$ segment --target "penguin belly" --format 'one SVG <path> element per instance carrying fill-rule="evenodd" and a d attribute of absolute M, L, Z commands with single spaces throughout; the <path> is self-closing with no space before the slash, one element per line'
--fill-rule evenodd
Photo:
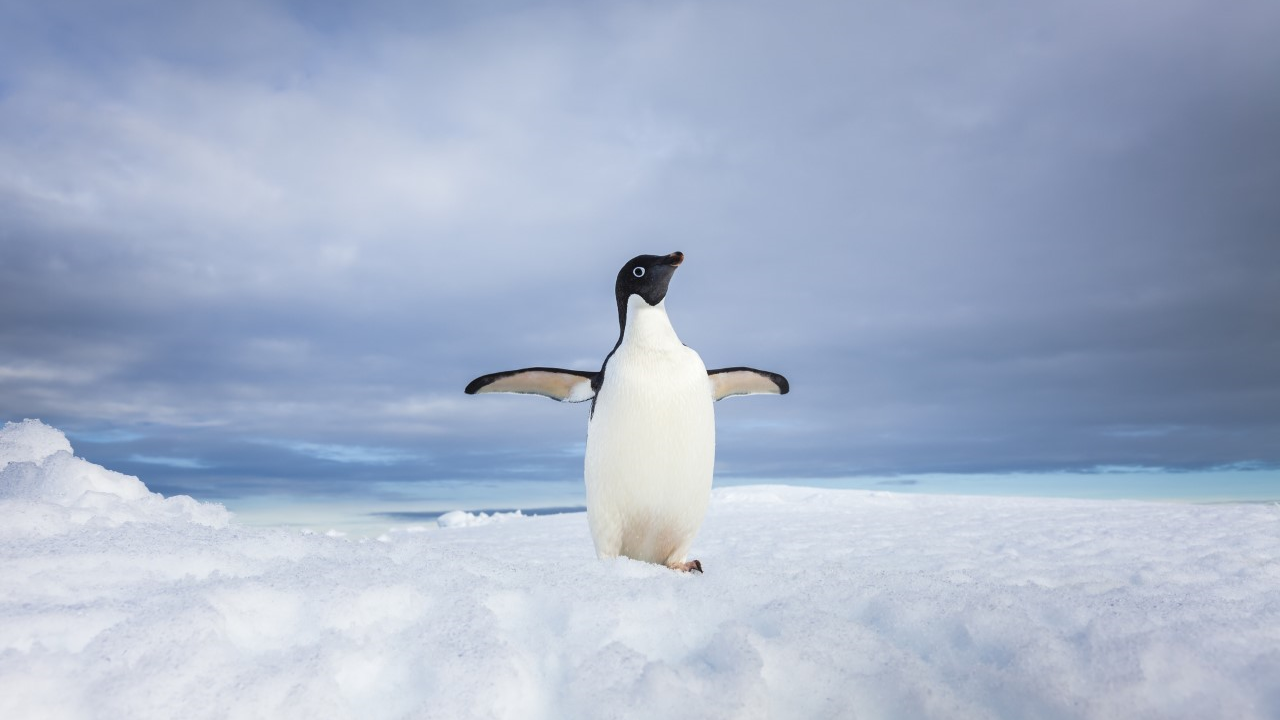
<path fill-rule="evenodd" d="M 622 342 L 608 362 L 588 429 L 584 471 L 589 523 L 599 558 L 622 556 L 665 565 L 683 562 L 708 508 L 713 473 L 715 445 L 714 404 L 706 369 L 697 353 L 677 342 L 663 345 Z"/>

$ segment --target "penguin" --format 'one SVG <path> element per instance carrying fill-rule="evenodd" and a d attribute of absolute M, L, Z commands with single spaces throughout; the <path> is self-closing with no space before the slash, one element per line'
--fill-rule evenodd
<path fill-rule="evenodd" d="M 590 401 L 584 468 L 588 521 L 597 556 L 602 559 L 624 556 L 685 572 L 703 572 L 700 560 L 687 560 L 688 551 L 703 522 L 710 499 L 715 455 L 714 403 L 726 397 L 755 394 L 788 394 L 790 382 L 780 374 L 742 366 L 707 370 L 699 354 L 681 342 L 668 317 L 665 300 L 672 277 L 685 258 L 683 252 L 662 255 L 640 255 L 625 263 L 614 282 L 620 336 L 597 372 L 536 366 L 477 377 L 465 387 L 465 393 L 517 393 L 541 395 L 569 404 Z"/>

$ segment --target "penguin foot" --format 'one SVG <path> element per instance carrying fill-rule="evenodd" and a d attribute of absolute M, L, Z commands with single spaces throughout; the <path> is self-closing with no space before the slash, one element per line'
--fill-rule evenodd
<path fill-rule="evenodd" d="M 672 569 L 688 573 L 695 571 L 699 573 L 703 573 L 703 569 L 700 561 L 695 559 L 687 562 L 674 564 L 667 566 Z"/>

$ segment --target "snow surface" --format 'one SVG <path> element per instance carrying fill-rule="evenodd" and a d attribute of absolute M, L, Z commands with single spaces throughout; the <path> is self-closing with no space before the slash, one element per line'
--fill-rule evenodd
<path fill-rule="evenodd" d="M 778 487 L 718 489 L 695 551 L 707 574 L 685 575 L 631 560 L 595 560 L 584 514 L 512 518 L 480 525 L 391 531 L 374 541 L 237 525 L 220 506 L 154 495 L 139 481 L 76 459 L 61 432 L 30 420 L 0 430 L 0 718 L 1197 718 L 1280 718 L 1280 509 L 1266 505 L 1196 505 L 936 496 Z"/>

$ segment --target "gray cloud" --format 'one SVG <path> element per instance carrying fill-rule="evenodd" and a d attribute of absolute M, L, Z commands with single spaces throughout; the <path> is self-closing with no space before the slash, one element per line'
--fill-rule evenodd
<path fill-rule="evenodd" d="M 719 404 L 721 474 L 739 477 L 828 477 L 859 473 L 1073 469 L 1120 464 L 1185 467 L 1280 461 L 1274 438 L 1280 436 L 1280 242 L 1280 95 L 1274 89 L 1280 11 L 1263 2 L 1224 9 L 1207 2 L 936 7 L 897 3 L 635 3 L 602 7 L 543 2 L 502 7 L 205 3 L 129 12 L 102 2 L 4 8 L 0 55 L 0 398 L 5 420 L 34 415 L 82 435 L 91 459 L 209 497 L 264 492 L 360 493 L 401 483 L 575 478 L 586 410 L 528 398 L 466 398 L 459 390 L 475 374 L 531 364 L 596 366 L 617 335 L 610 286 L 619 263 L 639 252 L 687 252 L 668 303 L 679 333 L 712 366 L 750 364 L 787 373 L 795 389 L 790 397 L 734 400 Z M 316 449 L 348 448 L 341 463 Z"/>

